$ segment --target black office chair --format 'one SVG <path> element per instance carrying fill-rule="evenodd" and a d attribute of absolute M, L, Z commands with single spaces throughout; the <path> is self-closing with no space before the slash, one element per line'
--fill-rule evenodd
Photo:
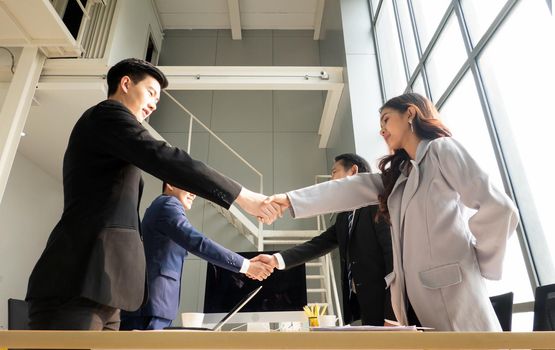
<path fill-rule="evenodd" d="M 555 284 L 551 284 L 537 287 L 535 293 L 534 317 L 533 330 L 536 331 L 555 331 Z"/>
<path fill-rule="evenodd" d="M 17 299 L 13 299 L 9 298 L 8 301 L 8 330 L 28 330 L 29 328 L 28 309 L 28 305 L 26 301 Z"/>
<path fill-rule="evenodd" d="M 511 331 L 512 323 L 513 298 L 514 296 L 513 291 L 508 293 L 490 297 L 490 300 L 494 309 L 503 331 Z"/>

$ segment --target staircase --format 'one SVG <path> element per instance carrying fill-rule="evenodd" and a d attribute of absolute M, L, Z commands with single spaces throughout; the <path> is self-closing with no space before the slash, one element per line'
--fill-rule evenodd
<path fill-rule="evenodd" d="M 227 210 L 211 202 L 208 202 L 241 234 L 260 251 L 267 250 L 269 245 L 275 250 L 282 250 L 303 243 L 326 230 L 324 216 L 317 217 L 317 230 L 266 230 L 262 223 L 255 224 L 238 208 L 233 205 Z M 343 324 L 334 272 L 330 253 L 313 261 L 306 263 L 307 293 L 308 304 L 318 304 L 322 307 L 327 304 L 328 314 L 336 314 L 339 318 L 339 325 Z M 165 94 L 190 117 L 187 153 L 190 151 L 193 123 L 195 121 L 257 175 L 260 179 L 259 192 L 263 194 L 263 175 L 198 119 L 184 106 L 168 92 L 164 90 Z M 318 175 L 314 178 L 316 183 L 330 176 L 324 175 Z"/>

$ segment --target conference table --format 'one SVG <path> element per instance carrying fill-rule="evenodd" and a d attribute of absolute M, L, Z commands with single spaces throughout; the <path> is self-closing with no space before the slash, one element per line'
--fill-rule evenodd
<path fill-rule="evenodd" d="M 555 332 L 392 332 L 247 332 L 157 331 L 106 332 L 89 331 L 0 331 L 0 349 L 171 349 L 376 349 L 555 349 Z"/>

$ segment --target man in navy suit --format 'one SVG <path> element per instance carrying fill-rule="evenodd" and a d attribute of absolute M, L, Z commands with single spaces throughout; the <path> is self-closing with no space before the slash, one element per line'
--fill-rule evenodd
<path fill-rule="evenodd" d="M 260 262 L 252 262 L 212 241 L 194 228 L 186 217 L 185 210 L 189 210 L 196 196 L 191 193 L 163 182 L 163 194 L 157 197 L 146 211 L 141 226 L 143 235 L 148 279 L 148 291 L 149 297 L 147 303 L 135 312 L 128 312 L 122 311 L 120 330 L 130 330 L 134 329 L 149 330 L 161 329 L 170 326 L 179 308 L 182 270 L 185 258 L 189 252 L 212 263 L 232 271 L 244 273 L 254 279 L 262 280 L 269 276 L 273 269 L 269 266 Z"/>

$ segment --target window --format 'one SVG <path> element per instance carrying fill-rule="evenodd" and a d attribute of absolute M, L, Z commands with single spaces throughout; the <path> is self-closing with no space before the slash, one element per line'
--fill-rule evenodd
<path fill-rule="evenodd" d="M 465 20 L 468 25 L 469 33 L 474 47 L 477 44 L 500 11 L 507 1 L 508 0 L 489 0 L 485 1 L 481 0 L 462 0 L 462 6 Z"/>
<path fill-rule="evenodd" d="M 426 96 L 425 88 L 424 83 L 422 78 L 422 74 L 419 74 L 415 80 L 412 87 L 412 92 L 415 92 L 421 94 L 421 95 Z"/>
<path fill-rule="evenodd" d="M 546 0 L 393 0 L 391 4 L 384 0 L 374 31 L 378 44 L 378 56 L 382 65 L 381 78 L 386 99 L 399 94 L 402 74 L 389 71 L 392 65 L 404 61 L 408 66 L 408 76 L 417 78 L 406 83 L 402 90 L 418 92 L 431 98 L 438 106 L 447 125 L 500 189 L 505 183 L 516 200 L 522 220 L 518 235 L 513 235 L 508 243 L 502 281 L 486 282 L 491 296 L 512 291 L 520 312 L 513 315 L 513 330 L 530 330 L 532 310 L 529 302 L 534 301 L 533 289 L 538 279 L 540 284 L 555 283 L 555 221 L 550 220 L 552 199 L 555 187 L 550 170 L 552 149 L 550 141 L 555 125 L 552 109 L 555 74 L 555 46 L 549 39 L 555 37 L 555 22 Z M 414 40 L 413 28 L 416 28 L 418 40 Z M 399 26 L 394 25 L 397 14 Z"/>
<path fill-rule="evenodd" d="M 376 24 L 376 32 L 378 37 L 379 55 L 382 70 L 386 99 L 391 98 L 403 93 L 407 83 L 403 67 L 403 63 L 399 40 L 397 32 L 393 6 L 391 1 L 384 1 L 382 5 Z"/>
<path fill-rule="evenodd" d="M 467 55 L 457 19 L 453 13 L 448 21 L 426 63 L 427 72 L 429 80 L 432 97 L 434 101 L 438 100 L 450 83 L 467 58 Z"/>
<path fill-rule="evenodd" d="M 417 48 L 414 33 L 412 26 L 408 5 L 406 0 L 397 1 L 397 7 L 399 15 L 399 23 L 401 27 L 402 31 L 403 42 L 405 47 L 406 54 L 409 71 L 409 76 L 412 76 L 413 73 L 419 60 Z"/>
<path fill-rule="evenodd" d="M 553 267 L 553 261 L 551 257 L 555 256 L 555 223 L 552 218 L 553 212 L 553 195 L 555 188 L 552 172 L 546 171 L 552 161 L 547 155 L 552 153 L 550 145 L 555 127 L 555 118 L 552 110 L 555 54 L 553 45 L 537 39 L 530 40 L 535 37 L 555 38 L 554 23 L 544 0 L 521 1 L 515 8 L 484 50 L 478 61 L 493 115 L 505 135 L 501 140 L 503 146 L 512 153 L 507 154 L 509 170 L 517 182 L 515 186 L 517 199 L 522 198 L 521 213 L 525 224 L 533 231 L 528 233 L 532 242 L 537 248 L 550 253 L 537 258 L 544 266 L 550 262 Z M 555 276 L 542 276 L 540 271 L 540 280 L 542 284 L 555 283 Z"/>
<path fill-rule="evenodd" d="M 422 51 L 425 51 L 438 26 L 448 7 L 450 0 L 436 0 L 432 1 L 428 0 L 408 0 L 412 2 L 416 19 L 416 23 L 421 44 Z"/>

